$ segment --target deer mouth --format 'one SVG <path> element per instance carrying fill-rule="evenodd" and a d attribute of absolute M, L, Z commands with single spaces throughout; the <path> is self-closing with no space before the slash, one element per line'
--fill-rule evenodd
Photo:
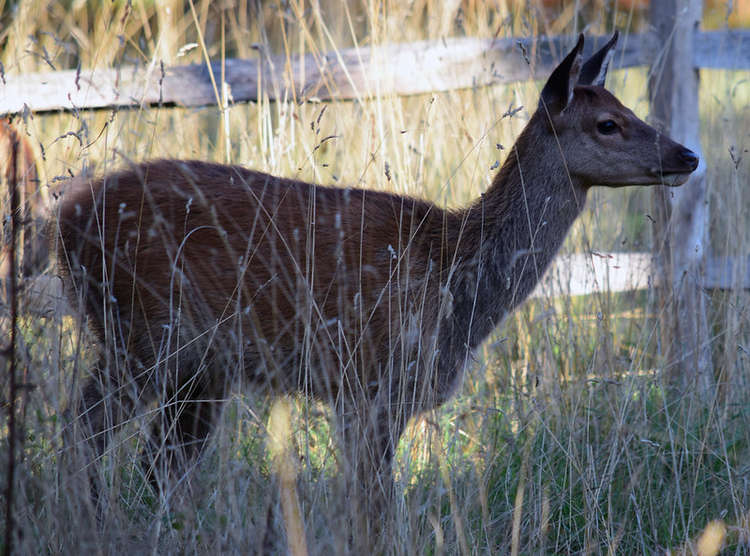
<path fill-rule="evenodd" d="M 668 172 L 662 173 L 657 177 L 660 179 L 660 183 L 664 185 L 673 187 L 682 185 L 688 180 L 690 175 L 692 174 L 692 170 L 688 171 L 676 172 Z"/>
<path fill-rule="evenodd" d="M 693 170 L 679 170 L 665 171 L 661 170 L 650 170 L 637 176 L 619 178 L 616 182 L 605 184 L 611 187 L 642 186 L 647 186 L 662 185 L 670 187 L 680 186 L 686 182 L 691 174 Z"/>

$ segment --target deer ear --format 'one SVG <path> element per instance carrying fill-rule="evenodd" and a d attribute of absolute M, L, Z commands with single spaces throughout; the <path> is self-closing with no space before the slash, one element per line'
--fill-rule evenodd
<path fill-rule="evenodd" d="M 576 45 L 561 63 L 554 69 L 547 82 L 542 90 L 539 105 L 540 110 L 545 107 L 550 114 L 556 114 L 564 110 L 572 99 L 574 86 L 578 82 L 578 78 L 581 68 L 581 53 L 584 42 L 583 34 L 580 34 Z"/>
<path fill-rule="evenodd" d="M 614 53 L 613 49 L 617 42 L 619 34 L 616 29 L 611 39 L 598 51 L 593 55 L 584 63 L 579 76 L 579 83 L 585 85 L 604 86 L 607 72 L 610 61 Z"/>

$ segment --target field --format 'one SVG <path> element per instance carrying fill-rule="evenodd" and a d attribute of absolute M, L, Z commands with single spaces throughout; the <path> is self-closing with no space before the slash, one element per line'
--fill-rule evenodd
<path fill-rule="evenodd" d="M 399 444 L 395 470 L 398 494 L 395 525 L 384 536 L 383 552 L 398 554 L 694 553 L 715 534 L 725 554 L 750 554 L 750 299 L 739 274 L 734 288 L 707 292 L 715 386 L 709 396 L 668 380 L 675 361 L 666 358 L 659 328 L 660 290 L 530 300 L 507 320 L 480 349 L 457 398 L 412 423 Z M 329 407 L 302 399 L 274 401 L 245 391 L 232 397 L 203 458 L 178 486 L 153 490 L 145 480 L 138 460 L 144 441 L 145 419 L 132 419 L 97 466 L 107 484 L 105 517 L 97 523 L 76 449 L 66 445 L 64 412 L 95 357 L 90 335 L 72 309 L 18 293 L 22 308 L 15 359 L 22 387 L 17 406 L 20 436 L 13 488 L 13 543 L 17 554 L 132 553 L 302 553 L 346 553 L 348 505 L 340 476 Z M 136 161 L 165 157 L 229 162 L 311 182 L 391 191 L 425 198 L 447 208 L 465 205 L 484 191 L 537 104 L 539 81 L 405 97 L 382 97 L 344 102 L 261 102 L 192 109 L 169 107 L 20 115 L 15 122 L 35 151 L 44 198 L 69 176 L 90 170 L 100 174 Z M 0 58 L 4 74 L 125 65 L 205 63 L 205 58 L 256 57 L 263 49 L 286 56 L 450 36 L 526 36 L 568 33 L 606 34 L 616 26 L 625 38 L 647 25 L 637 2 L 548 2 L 520 2 L 341 0 L 265 2 L 151 1 L 40 2 L 0 2 Z M 746 257 L 750 251 L 750 155 L 750 80 L 747 72 L 701 71 L 701 139 L 707 168 L 712 254 Z M 653 251 L 649 189 L 595 190 L 563 248 L 563 252 Z M 649 114 L 646 68 L 617 71 L 616 56 L 607 86 L 643 119 Z M 5 489 L 8 473 L 8 357 L 0 357 L 0 483 Z M 706 26 L 749 25 L 735 14 L 707 3 Z M 5 490 L 0 505 L 2 538 L 9 522 Z M 8 334 L 8 305 L 1 306 L 0 330 Z M 51 262 L 45 274 L 54 283 L 56 273 Z M 736 2 L 736 10 L 746 14 L 747 2 Z M 1 206 L 6 229 L 8 206 Z"/>

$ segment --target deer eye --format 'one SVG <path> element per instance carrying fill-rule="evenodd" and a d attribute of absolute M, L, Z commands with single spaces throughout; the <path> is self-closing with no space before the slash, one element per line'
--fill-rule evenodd
<path fill-rule="evenodd" d="M 605 135 L 609 135 L 615 133 L 618 129 L 617 124 L 612 120 L 605 120 L 597 123 L 597 129 L 601 134 Z"/>

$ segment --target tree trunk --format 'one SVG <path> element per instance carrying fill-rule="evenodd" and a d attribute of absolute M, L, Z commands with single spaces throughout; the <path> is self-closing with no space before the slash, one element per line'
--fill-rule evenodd
<path fill-rule="evenodd" d="M 687 183 L 678 188 L 656 187 L 652 197 L 655 222 L 655 258 L 662 274 L 663 289 L 661 307 L 662 349 L 669 383 L 681 391 L 696 387 L 698 394 L 712 392 L 714 384 L 707 317 L 706 297 L 701 287 L 704 260 L 708 250 L 707 239 L 708 208 L 705 184 L 706 168 L 700 144 L 700 127 L 698 97 L 699 73 L 693 62 L 694 35 L 698 28 L 702 13 L 702 0 L 661 0 L 650 4 L 650 18 L 660 48 L 651 71 L 649 82 L 652 117 L 657 125 L 663 124 L 663 131 L 701 156 L 700 164 Z"/>

